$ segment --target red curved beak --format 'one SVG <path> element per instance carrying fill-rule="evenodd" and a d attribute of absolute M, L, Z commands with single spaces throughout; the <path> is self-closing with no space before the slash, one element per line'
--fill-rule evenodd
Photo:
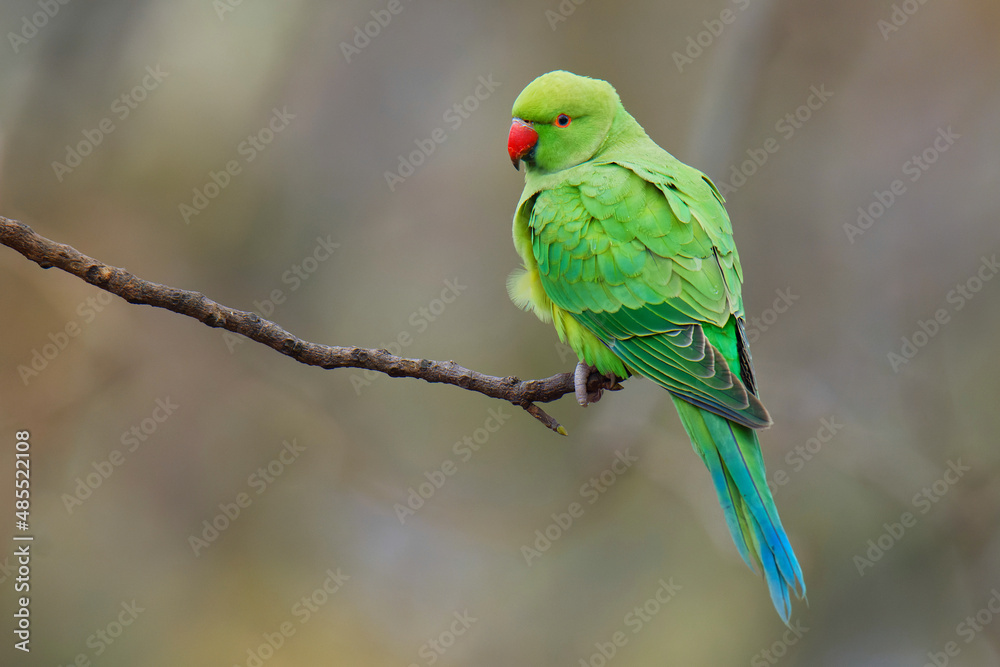
<path fill-rule="evenodd" d="M 514 118 L 509 132 L 508 143 L 508 152 L 514 167 L 519 171 L 519 164 L 522 159 L 530 158 L 536 146 L 538 139 L 538 134 L 533 128 L 531 124 L 519 118 Z"/>

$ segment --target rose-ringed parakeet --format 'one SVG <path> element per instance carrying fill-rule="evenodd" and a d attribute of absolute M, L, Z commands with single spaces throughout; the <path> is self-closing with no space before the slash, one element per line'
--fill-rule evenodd
<path fill-rule="evenodd" d="M 803 574 L 785 533 L 766 482 L 764 464 L 755 430 L 769 426 L 772 419 L 759 399 L 743 322 L 742 271 L 722 197 L 707 175 L 682 163 L 653 142 L 623 106 L 614 88 L 604 81 L 555 70 L 537 78 L 524 89 L 514 103 L 507 149 L 515 167 L 526 162 L 525 186 L 513 222 L 513 240 L 524 266 L 510 276 L 507 289 L 516 305 L 555 325 L 558 335 L 581 359 L 576 374 L 577 396 L 583 406 L 589 401 L 586 386 L 591 367 L 611 378 L 644 375 L 670 392 L 684 428 L 710 472 L 736 546 L 749 567 L 761 566 L 776 610 L 787 624 L 791 611 L 791 593 L 805 597 Z"/>

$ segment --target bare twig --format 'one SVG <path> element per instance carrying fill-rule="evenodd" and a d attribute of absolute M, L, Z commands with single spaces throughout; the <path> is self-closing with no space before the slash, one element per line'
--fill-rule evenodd
<path fill-rule="evenodd" d="M 443 362 L 399 357 L 382 350 L 353 347 L 327 346 L 302 340 L 270 321 L 250 312 L 236 310 L 220 304 L 195 291 L 184 290 L 144 280 L 121 268 L 110 266 L 81 253 L 71 246 L 55 242 L 39 235 L 23 223 L 0 216 L 0 241 L 46 269 L 56 267 L 133 304 L 143 304 L 168 310 L 194 318 L 209 326 L 228 330 L 270 347 L 304 364 L 330 369 L 351 367 L 372 370 L 394 377 L 411 377 L 434 383 L 450 384 L 518 405 L 553 431 L 566 436 L 565 428 L 535 404 L 550 402 L 575 391 L 573 373 L 562 373 L 545 379 L 524 381 L 514 377 L 495 377 L 464 368 L 452 361 Z M 589 380 L 597 387 L 603 379 L 595 373 Z"/>

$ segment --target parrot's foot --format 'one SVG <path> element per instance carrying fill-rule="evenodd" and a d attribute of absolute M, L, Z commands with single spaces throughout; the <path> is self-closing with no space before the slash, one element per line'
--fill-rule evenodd
<path fill-rule="evenodd" d="M 578 403 L 584 408 L 591 402 L 587 390 L 587 381 L 593 368 L 582 361 L 577 364 L 574 375 L 575 392 Z"/>
<path fill-rule="evenodd" d="M 613 374 L 604 375 L 599 373 L 596 368 L 580 361 L 575 370 L 574 376 L 575 392 L 578 403 L 583 407 L 599 401 L 605 389 L 614 391 L 622 388 L 618 382 L 618 378 Z"/>

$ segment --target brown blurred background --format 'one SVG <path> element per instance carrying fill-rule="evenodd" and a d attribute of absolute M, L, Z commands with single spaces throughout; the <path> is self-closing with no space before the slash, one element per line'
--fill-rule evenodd
<path fill-rule="evenodd" d="M 655 141 L 724 185 L 746 276 L 744 292 L 761 392 L 776 422 L 761 438 L 779 509 L 809 585 L 809 605 L 796 603 L 791 633 L 774 613 L 764 584 L 738 559 L 712 487 L 664 392 L 641 378 L 584 411 L 568 397 L 548 407 L 571 433 L 560 439 L 517 408 L 451 387 L 304 367 L 270 350 L 168 312 L 130 305 L 57 270 L 47 271 L 0 247 L 0 525 L 12 562 L 14 433 L 28 428 L 32 447 L 32 653 L 13 651 L 13 574 L 0 570 L 2 664 L 189 665 L 845 665 L 1000 664 L 1000 378 L 998 361 L 1000 218 L 1000 6 L 995 2 L 775 2 L 760 0 L 611 3 L 313 2 L 15 1 L 0 6 L 1 214 L 150 280 L 199 291 L 233 308 L 256 309 L 308 341 L 378 347 L 399 343 L 404 356 L 454 361 L 490 374 L 541 378 L 573 367 L 551 328 L 508 302 L 504 278 L 517 264 L 509 223 L 523 183 L 504 152 L 512 101 L 531 78 L 558 67 L 609 80 Z M 552 523 L 576 501 L 583 512 L 566 529 Z M 622 474 L 608 472 L 618 455 L 636 459 Z"/>

